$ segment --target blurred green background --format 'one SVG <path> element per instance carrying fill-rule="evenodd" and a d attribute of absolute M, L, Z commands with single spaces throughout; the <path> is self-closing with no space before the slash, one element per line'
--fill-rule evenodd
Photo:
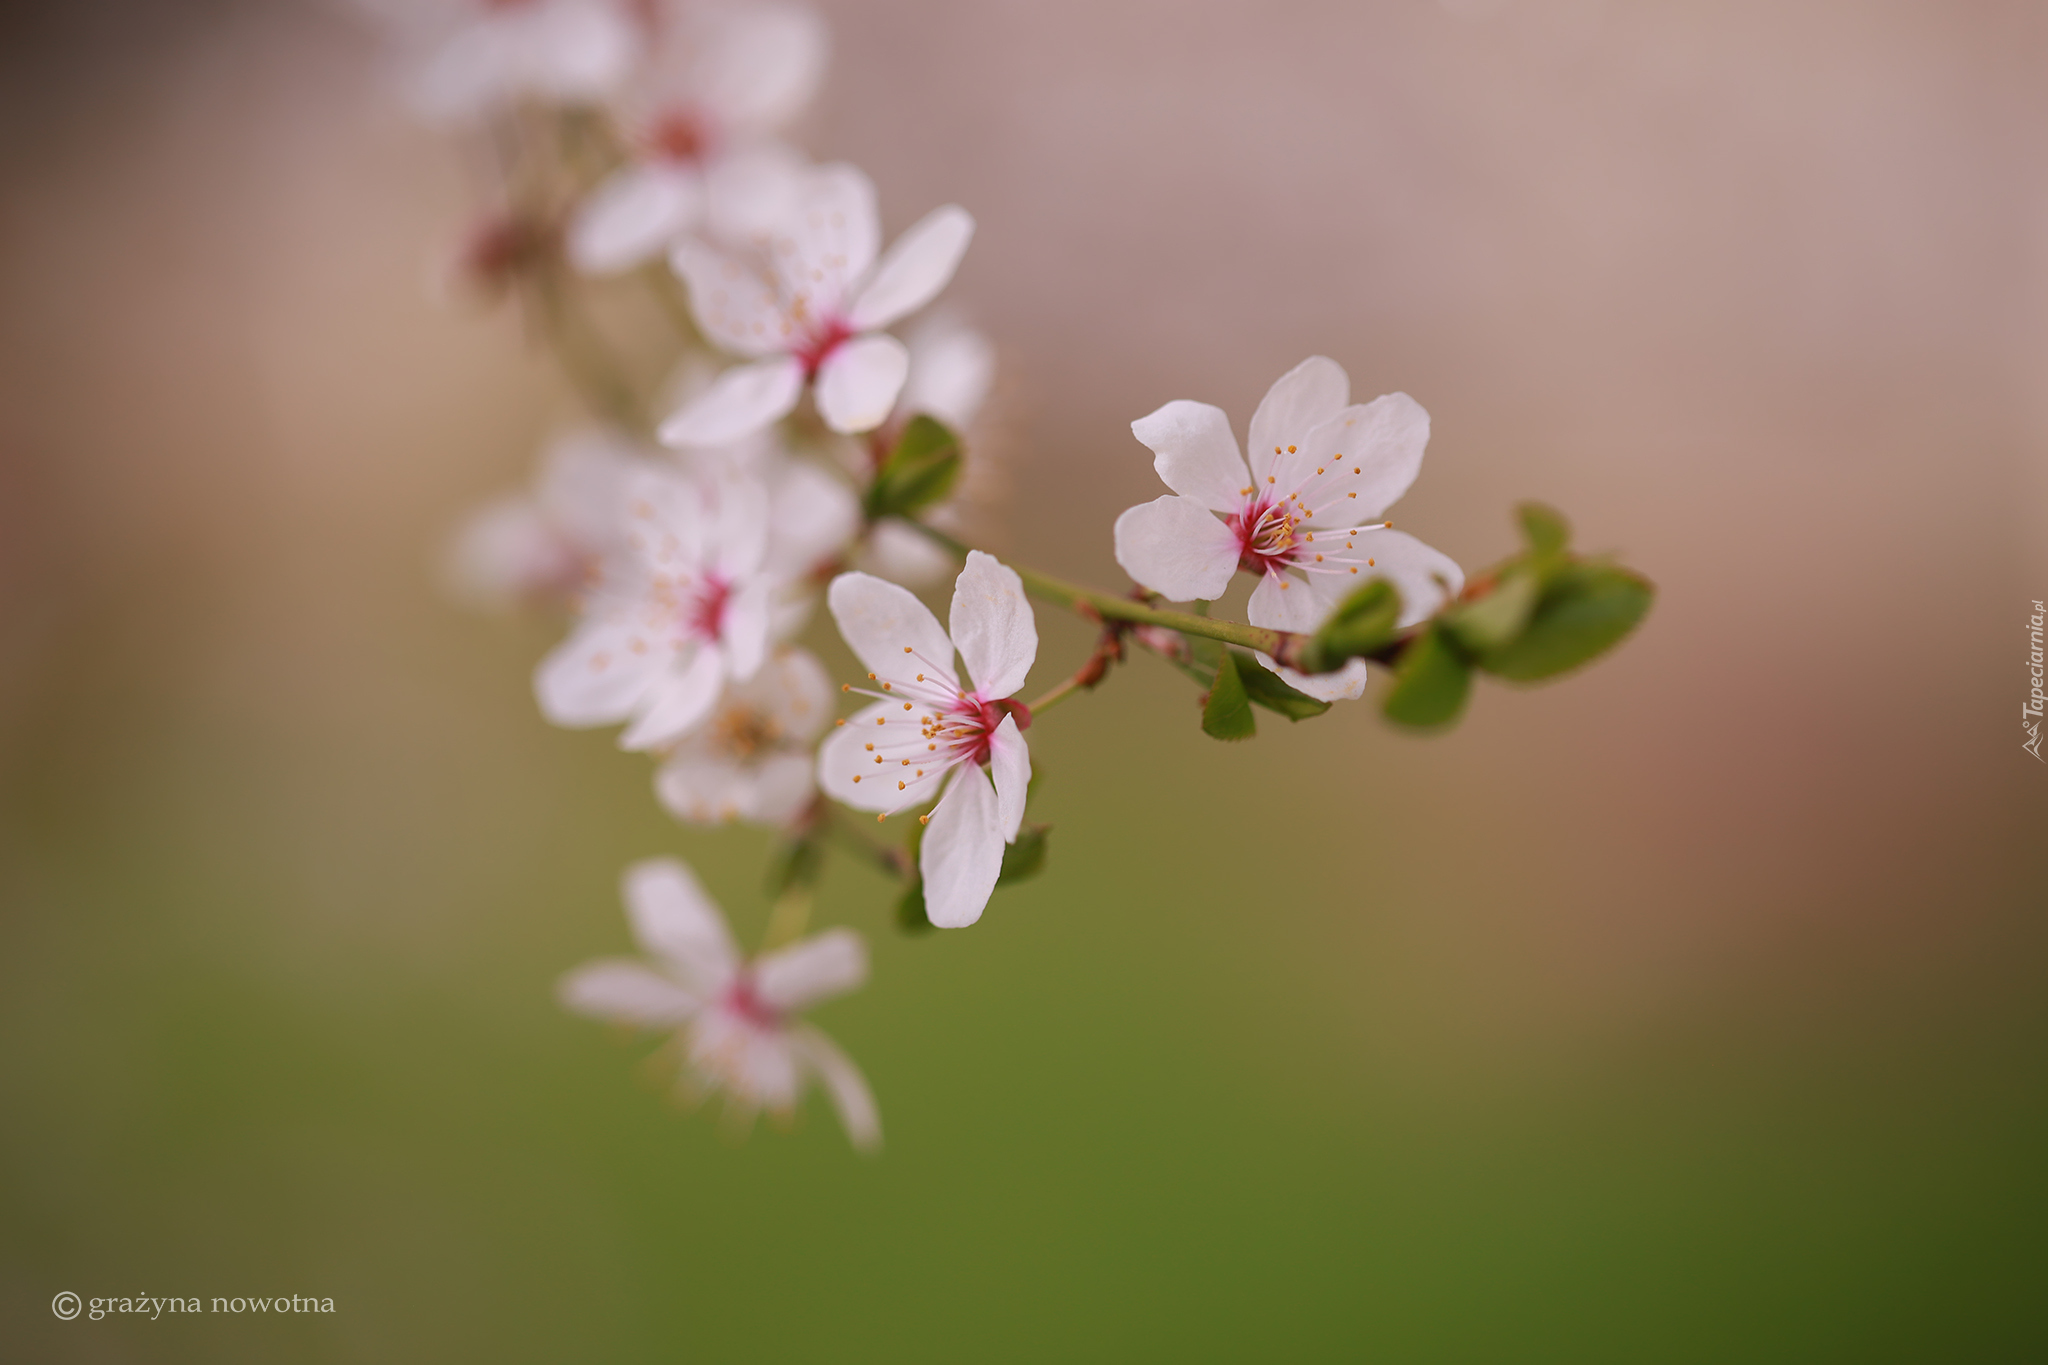
<path fill-rule="evenodd" d="M 0 352 L 0 1353 L 17 1360 L 2019 1360 L 2047 1355 L 2047 777 L 2017 748 L 2027 610 L 2048 588 L 2048 279 L 2042 19 L 1992 6 L 1156 6 L 931 7 L 866 1 L 828 6 L 839 50 L 809 144 L 874 171 L 890 230 L 955 197 L 983 222 L 956 292 L 1003 349 L 1000 455 L 1015 492 L 989 542 L 1045 569 L 1112 584 L 1108 523 L 1154 484 L 1125 424 L 1171 396 L 1219 401 L 1242 423 L 1270 379 L 1311 350 L 1340 358 L 1363 393 L 1405 388 L 1436 418 L 1429 465 L 1395 518 L 1474 567 L 1511 549 L 1510 502 L 1548 497 L 1663 587 L 1642 634 L 1588 675 L 1537 691 L 1485 687 L 1455 734 L 1410 738 L 1359 705 L 1231 747 L 1201 736 L 1188 685 L 1145 658 L 1032 731 L 1052 863 L 969 931 L 904 939 L 871 872 L 835 865 L 820 914 L 867 933 L 872 985 L 819 1012 L 877 1088 L 888 1147 L 859 1159 L 821 1105 L 736 1143 L 658 1095 L 630 1046 L 552 1004 L 560 972 L 628 945 L 615 882 L 626 862 L 667 851 L 691 860 L 748 939 L 764 924 L 763 836 L 679 831 L 652 802 L 647 763 L 536 717 L 526 680 L 552 629 L 466 617 L 435 593 L 437 546 L 466 504 L 516 481 L 569 405 L 510 317 L 436 310 L 420 280 L 479 198 L 458 154 L 394 110 L 366 35 L 330 9 L 249 4 L 23 7 L 6 16 Z M 54 1296 L 331 1296 L 331 1317 L 55 1320 L 50 1298 Z M 1087 632 L 1045 613 L 1040 688 L 1086 652 Z"/>

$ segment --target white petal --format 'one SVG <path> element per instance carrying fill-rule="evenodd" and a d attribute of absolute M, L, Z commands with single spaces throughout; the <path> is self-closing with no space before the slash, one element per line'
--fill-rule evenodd
<path fill-rule="evenodd" d="M 530 88 L 536 93 L 567 101 L 591 101 L 613 90 L 626 75 L 638 49 L 638 35 L 622 7 L 602 0 L 544 0 L 513 16 L 523 20 L 529 30 L 522 39 L 528 55 Z"/>
<path fill-rule="evenodd" d="M 620 737 L 620 747 L 630 751 L 658 748 L 679 739 L 708 715 L 728 675 L 725 652 L 715 645 L 697 645 L 686 666 L 666 669 L 650 688 L 642 704 L 644 710 Z"/>
<path fill-rule="evenodd" d="M 692 824 L 717 825 L 732 820 L 749 818 L 755 790 L 754 774 L 728 757 L 707 755 L 694 744 L 680 744 L 656 772 L 655 789 L 658 801 L 679 820 Z"/>
<path fill-rule="evenodd" d="M 1249 474 L 1224 412 L 1213 405 L 1177 399 L 1132 423 L 1132 434 L 1155 453 L 1154 468 L 1172 491 L 1196 500 L 1210 510 L 1227 514 L 1239 510 L 1244 504 Z"/>
<path fill-rule="evenodd" d="M 814 759 L 807 750 L 772 755 L 757 764 L 753 775 L 752 789 L 742 810 L 742 818 L 754 823 L 773 826 L 786 826 L 797 820 L 810 805 L 816 792 Z"/>
<path fill-rule="evenodd" d="M 972 216 L 957 205 L 946 205 L 929 213 L 900 236 L 850 302 L 846 317 L 853 328 L 864 331 L 886 327 L 929 303 L 952 278 L 976 228 Z"/>
<path fill-rule="evenodd" d="M 881 1146 L 881 1129 L 877 1107 L 865 1079 L 855 1064 L 823 1033 L 809 1025 L 798 1024 L 786 1029 L 788 1040 L 817 1075 L 831 1100 L 852 1145 L 860 1152 L 873 1152 Z"/>
<path fill-rule="evenodd" d="M 622 892 L 634 936 L 646 951 L 672 964 L 701 997 L 723 991 L 738 966 L 738 954 L 721 913 L 686 866 L 671 857 L 641 861 L 627 868 L 622 878 Z"/>
<path fill-rule="evenodd" d="M 848 645 L 868 670 L 886 679 L 935 671 L 951 682 L 955 681 L 953 643 L 931 612 L 906 589 L 867 574 L 855 572 L 838 575 L 828 587 L 828 607 Z"/>
<path fill-rule="evenodd" d="M 664 421 L 658 434 L 662 444 L 672 447 L 726 445 L 761 429 L 792 412 L 801 394 L 805 378 L 801 362 L 785 355 L 726 370 L 706 392 Z"/>
<path fill-rule="evenodd" d="M 614 724 L 629 719 L 667 664 L 671 651 L 649 640 L 628 623 L 604 619 L 585 622 L 538 665 L 534 678 L 536 696 L 544 716 L 552 723 L 570 728 Z"/>
<path fill-rule="evenodd" d="M 991 736 L 990 755 L 990 771 L 997 799 L 998 824 L 1006 842 L 1014 842 L 1020 829 L 1025 811 L 1031 768 L 1028 747 L 1012 716 L 1006 716 Z"/>
<path fill-rule="evenodd" d="M 770 717 L 784 738 L 792 742 L 806 744 L 825 730 L 831 719 L 833 687 L 824 666 L 807 650 L 787 646 L 777 649 L 764 669 L 737 691 Z"/>
<path fill-rule="evenodd" d="M 543 509 L 581 546 L 592 553 L 617 543 L 621 537 L 624 515 L 624 493 L 634 472 L 646 466 L 640 447 L 607 429 L 575 430 L 554 440 L 544 459 L 535 494 Z"/>
<path fill-rule="evenodd" d="M 1337 672 L 1311 675 L 1279 665 L 1269 656 L 1262 652 L 1254 652 L 1258 662 L 1297 690 L 1317 700 L 1326 701 L 1355 700 L 1363 694 L 1368 672 L 1367 661 L 1358 657 L 1350 660 Z"/>
<path fill-rule="evenodd" d="M 875 523 L 856 562 L 890 580 L 907 584 L 929 584 L 953 574 L 955 561 L 952 556 L 903 519 L 890 517 Z"/>
<path fill-rule="evenodd" d="M 820 746 L 817 765 L 817 781 L 820 790 L 828 797 L 859 810 L 885 812 L 903 805 L 903 797 L 892 781 L 874 776 L 879 769 L 865 746 L 881 728 L 874 723 L 901 712 L 898 703 L 877 703 L 848 718 L 846 724 L 831 731 Z"/>
<path fill-rule="evenodd" d="M 971 424 L 985 400 L 993 380 L 995 357 L 993 345 L 981 332 L 939 314 L 920 321 L 906 339 L 911 359 L 910 373 L 898 402 L 899 410 L 907 414 L 926 413 L 959 432 Z"/>
<path fill-rule="evenodd" d="M 1419 472 L 1430 431 L 1428 412 L 1407 395 L 1396 393 L 1345 409 L 1310 433 L 1298 454 L 1280 463 L 1278 477 L 1284 492 L 1302 491 L 1309 527 L 1352 526 L 1379 517 L 1406 492 Z"/>
<path fill-rule="evenodd" d="M 1304 445 L 1311 430 L 1338 414 L 1349 402 L 1349 380 L 1340 366 L 1327 358 L 1313 355 L 1275 382 L 1253 416 L 1248 435 L 1248 461 L 1256 482 L 1263 483 L 1274 470 L 1275 447 L 1284 456 L 1287 444 Z"/>
<path fill-rule="evenodd" d="M 922 841 L 920 859 L 927 916 L 935 926 L 945 928 L 965 927 L 978 921 L 998 879 L 1005 844 L 995 792 L 982 768 L 970 762 L 959 764 L 946 791 L 931 816 Z"/>
<path fill-rule="evenodd" d="M 779 567 L 794 574 L 807 574 L 820 565 L 839 558 L 860 528 L 861 514 L 859 500 L 845 483 L 810 461 L 792 461 L 772 479 L 772 501 L 770 555 Z"/>
<path fill-rule="evenodd" d="M 705 195 L 704 232 L 713 239 L 731 246 L 748 245 L 771 235 L 775 225 L 792 212 L 801 194 L 808 165 L 799 154 L 779 143 L 764 143 L 717 157 L 704 171 Z"/>
<path fill-rule="evenodd" d="M 675 1027 L 691 1016 L 699 1007 L 698 1000 L 674 981 L 635 961 L 607 960 L 588 963 L 562 977 L 556 992 L 563 1007 L 587 1017 L 651 1028 Z"/>
<path fill-rule="evenodd" d="M 833 928 L 757 959 L 750 969 L 756 991 L 762 1001 L 780 1013 L 797 1013 L 832 997 L 857 988 L 866 980 L 868 969 L 867 949 L 859 935 L 847 928 Z"/>
<path fill-rule="evenodd" d="M 697 100 L 724 128 L 742 132 L 771 130 L 792 120 L 813 98 L 825 66 L 829 38 L 822 18 L 808 6 L 763 4 L 706 12 L 700 32 L 691 34 L 694 60 L 688 74 Z"/>
<path fill-rule="evenodd" d="M 773 273 L 701 242 L 685 239 L 670 251 L 670 266 L 687 283 L 693 313 L 706 338 L 719 348 L 743 356 L 759 356 L 784 350 L 790 343 L 791 331 Z"/>
<path fill-rule="evenodd" d="M 472 513 L 459 528 L 448 548 L 444 578 L 451 592 L 464 604 L 498 612 L 534 600 L 566 594 L 576 586 L 583 566 L 578 547 L 568 541 L 529 496 L 517 495 L 497 499 Z M 923 537 L 905 527 L 904 534 L 923 542 Z"/>
<path fill-rule="evenodd" d="M 880 237 L 873 182 L 857 168 L 842 162 L 811 169 L 806 175 L 795 206 L 771 236 L 770 257 L 784 304 L 793 317 L 828 318 L 839 314 L 850 286 L 864 275 L 874 260 Z"/>
<path fill-rule="evenodd" d="M 1195 497 L 1165 496 L 1122 512 L 1114 526 L 1115 557 L 1119 565 L 1139 584 L 1173 601 L 1214 600 L 1223 594 L 1238 566 L 1241 548 L 1238 536 Z"/>
<path fill-rule="evenodd" d="M 1246 619 L 1251 625 L 1293 632 L 1311 632 L 1320 625 L 1332 604 L 1317 597 L 1308 583 L 1298 576 L 1279 572 L 1262 574 L 1247 603 Z"/>
<path fill-rule="evenodd" d="M 758 576 L 741 583 L 727 599 L 722 620 L 722 643 L 726 652 L 726 669 L 733 680 L 745 681 L 754 677 L 766 657 L 771 619 L 773 582 Z"/>
<path fill-rule="evenodd" d="M 831 429 L 848 434 L 872 431 L 886 420 L 908 375 L 909 355 L 903 344 L 887 334 L 876 333 L 853 338 L 835 347 L 821 364 L 816 378 L 815 395 L 819 414 Z"/>
<path fill-rule="evenodd" d="M 951 634 L 977 693 L 986 700 L 1010 697 L 1022 686 L 1035 659 L 1038 643 L 1035 618 L 1018 575 L 993 556 L 972 549 L 957 580 L 950 610 Z"/>
<path fill-rule="evenodd" d="M 743 580 L 758 573 L 765 559 L 769 536 L 770 494 L 761 480 L 742 470 L 726 469 L 716 476 L 699 480 L 695 485 L 705 517 L 702 566 L 729 582 Z"/>
<path fill-rule="evenodd" d="M 664 254 L 674 241 L 693 226 L 704 206 L 699 176 L 688 168 L 665 165 L 629 164 L 600 184 L 578 208 L 568 228 L 566 247 L 571 264 L 585 274 L 608 275 L 630 270 Z"/>

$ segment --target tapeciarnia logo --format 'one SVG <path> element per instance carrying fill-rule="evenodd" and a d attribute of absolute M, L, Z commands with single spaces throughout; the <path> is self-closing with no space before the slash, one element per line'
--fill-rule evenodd
<path fill-rule="evenodd" d="M 2030 623 L 2030 649 L 2027 662 L 2031 675 L 2030 697 L 2023 705 L 2022 725 L 2028 737 L 2021 747 L 2038 761 L 2048 762 L 2041 753 L 2041 720 L 2044 709 L 2044 664 L 2043 637 L 2044 615 L 2048 615 L 2042 600 L 2034 600 Z"/>

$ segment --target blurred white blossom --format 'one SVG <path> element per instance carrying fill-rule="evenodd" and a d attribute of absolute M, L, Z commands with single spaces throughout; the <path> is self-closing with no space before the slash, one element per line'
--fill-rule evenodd
<path fill-rule="evenodd" d="M 690 1096 L 723 1091 L 744 1118 L 762 1109 L 783 1117 L 792 1113 L 810 1079 L 824 1086 L 854 1147 L 873 1151 L 881 1142 L 880 1122 L 872 1094 L 858 1068 L 823 1032 L 793 1017 L 810 1007 L 860 986 L 867 977 L 867 955 L 862 939 L 846 928 L 831 929 L 747 962 L 742 960 L 721 913 L 686 866 L 672 859 L 653 859 L 626 869 L 622 892 L 635 939 L 651 961 L 616 959 L 591 962 L 565 976 L 558 991 L 565 1007 L 589 1017 L 646 1029 L 675 1030 L 683 1066 L 682 1087 Z"/>
<path fill-rule="evenodd" d="M 658 258 L 684 233 L 701 230 L 714 240 L 740 242 L 771 227 L 787 211 L 801 185 L 804 159 L 772 136 L 809 104 L 825 68 L 826 27 L 815 11 L 800 5 L 679 3 L 654 8 L 652 51 L 611 107 L 630 159 L 587 196 L 569 223 L 566 245 L 571 264 L 590 274 L 615 274 Z"/>
<path fill-rule="evenodd" d="M 787 826 L 806 811 L 815 793 L 813 745 L 831 721 L 831 683 L 823 667 L 808 651 L 784 646 L 751 679 L 729 685 L 706 721 L 669 749 L 654 781 L 661 803 L 680 820 L 696 824 L 719 824 L 736 821 L 775 826 Z"/>
<path fill-rule="evenodd" d="M 584 588 L 598 578 L 602 562 L 619 551 L 623 532 L 623 490 L 640 452 L 632 443 L 604 430 L 583 430 L 564 435 L 550 446 L 532 490 L 495 499 L 471 515 L 452 539 L 446 573 L 455 595 L 471 604 L 495 611 L 522 606 L 573 604 Z"/>
<path fill-rule="evenodd" d="M 906 380 L 910 359 L 902 341 L 879 331 L 929 303 L 950 279 L 973 233 L 973 219 L 959 206 L 942 206 L 915 224 L 878 261 L 879 225 L 873 188 L 866 175 L 851 165 L 835 164 L 806 171 L 795 201 L 755 250 L 734 253 L 688 237 L 671 254 L 672 265 L 688 284 L 693 312 L 706 337 L 720 348 L 754 362 L 725 371 L 706 391 L 663 423 L 660 438 L 670 446 L 702 446 L 729 443 L 791 413 L 809 385 L 821 417 L 835 432 L 868 432 L 888 419 Z"/>

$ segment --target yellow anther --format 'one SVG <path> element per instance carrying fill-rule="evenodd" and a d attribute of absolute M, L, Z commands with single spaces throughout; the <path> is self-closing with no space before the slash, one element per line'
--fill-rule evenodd
<path fill-rule="evenodd" d="M 889 691 L 893 690 L 893 684 L 886 682 L 882 684 L 883 691 Z"/>
<path fill-rule="evenodd" d="M 918 822 L 922 825 L 928 825 L 930 819 L 930 815 L 921 815 Z"/>
<path fill-rule="evenodd" d="M 877 819 L 878 824 L 884 822 L 886 818 L 886 813 L 878 814 Z"/>
<path fill-rule="evenodd" d="M 900 780 L 898 784 L 899 790 L 906 790 L 906 783 Z"/>
<path fill-rule="evenodd" d="M 913 705 L 909 701 L 902 704 L 904 710 L 908 711 L 913 709 Z"/>
<path fill-rule="evenodd" d="M 1293 445 L 1289 445 L 1287 448 L 1287 453 L 1291 454 L 1296 453 L 1297 447 Z"/>
<path fill-rule="evenodd" d="M 1368 566 L 1376 566 L 1376 560 L 1369 557 L 1368 562 Z"/>
<path fill-rule="evenodd" d="M 1315 562 L 1319 563 L 1323 561 L 1324 557 L 1322 553 L 1318 553 L 1314 556 Z"/>
<path fill-rule="evenodd" d="M 869 680 L 876 680 L 876 673 L 870 672 L 866 675 Z"/>
<path fill-rule="evenodd" d="M 1276 483 L 1276 477 L 1269 475 L 1268 480 L 1269 484 Z M 1278 448 L 1276 448 L 1276 454 L 1279 453 Z"/>
<path fill-rule="evenodd" d="M 907 654 L 913 653 L 913 647 L 905 646 L 903 652 Z"/>
<path fill-rule="evenodd" d="M 855 775 L 852 780 L 857 785 L 861 780 L 861 775 Z"/>
<path fill-rule="evenodd" d="M 875 745 L 871 742 L 865 745 L 865 750 L 872 753 L 875 749 Z"/>

